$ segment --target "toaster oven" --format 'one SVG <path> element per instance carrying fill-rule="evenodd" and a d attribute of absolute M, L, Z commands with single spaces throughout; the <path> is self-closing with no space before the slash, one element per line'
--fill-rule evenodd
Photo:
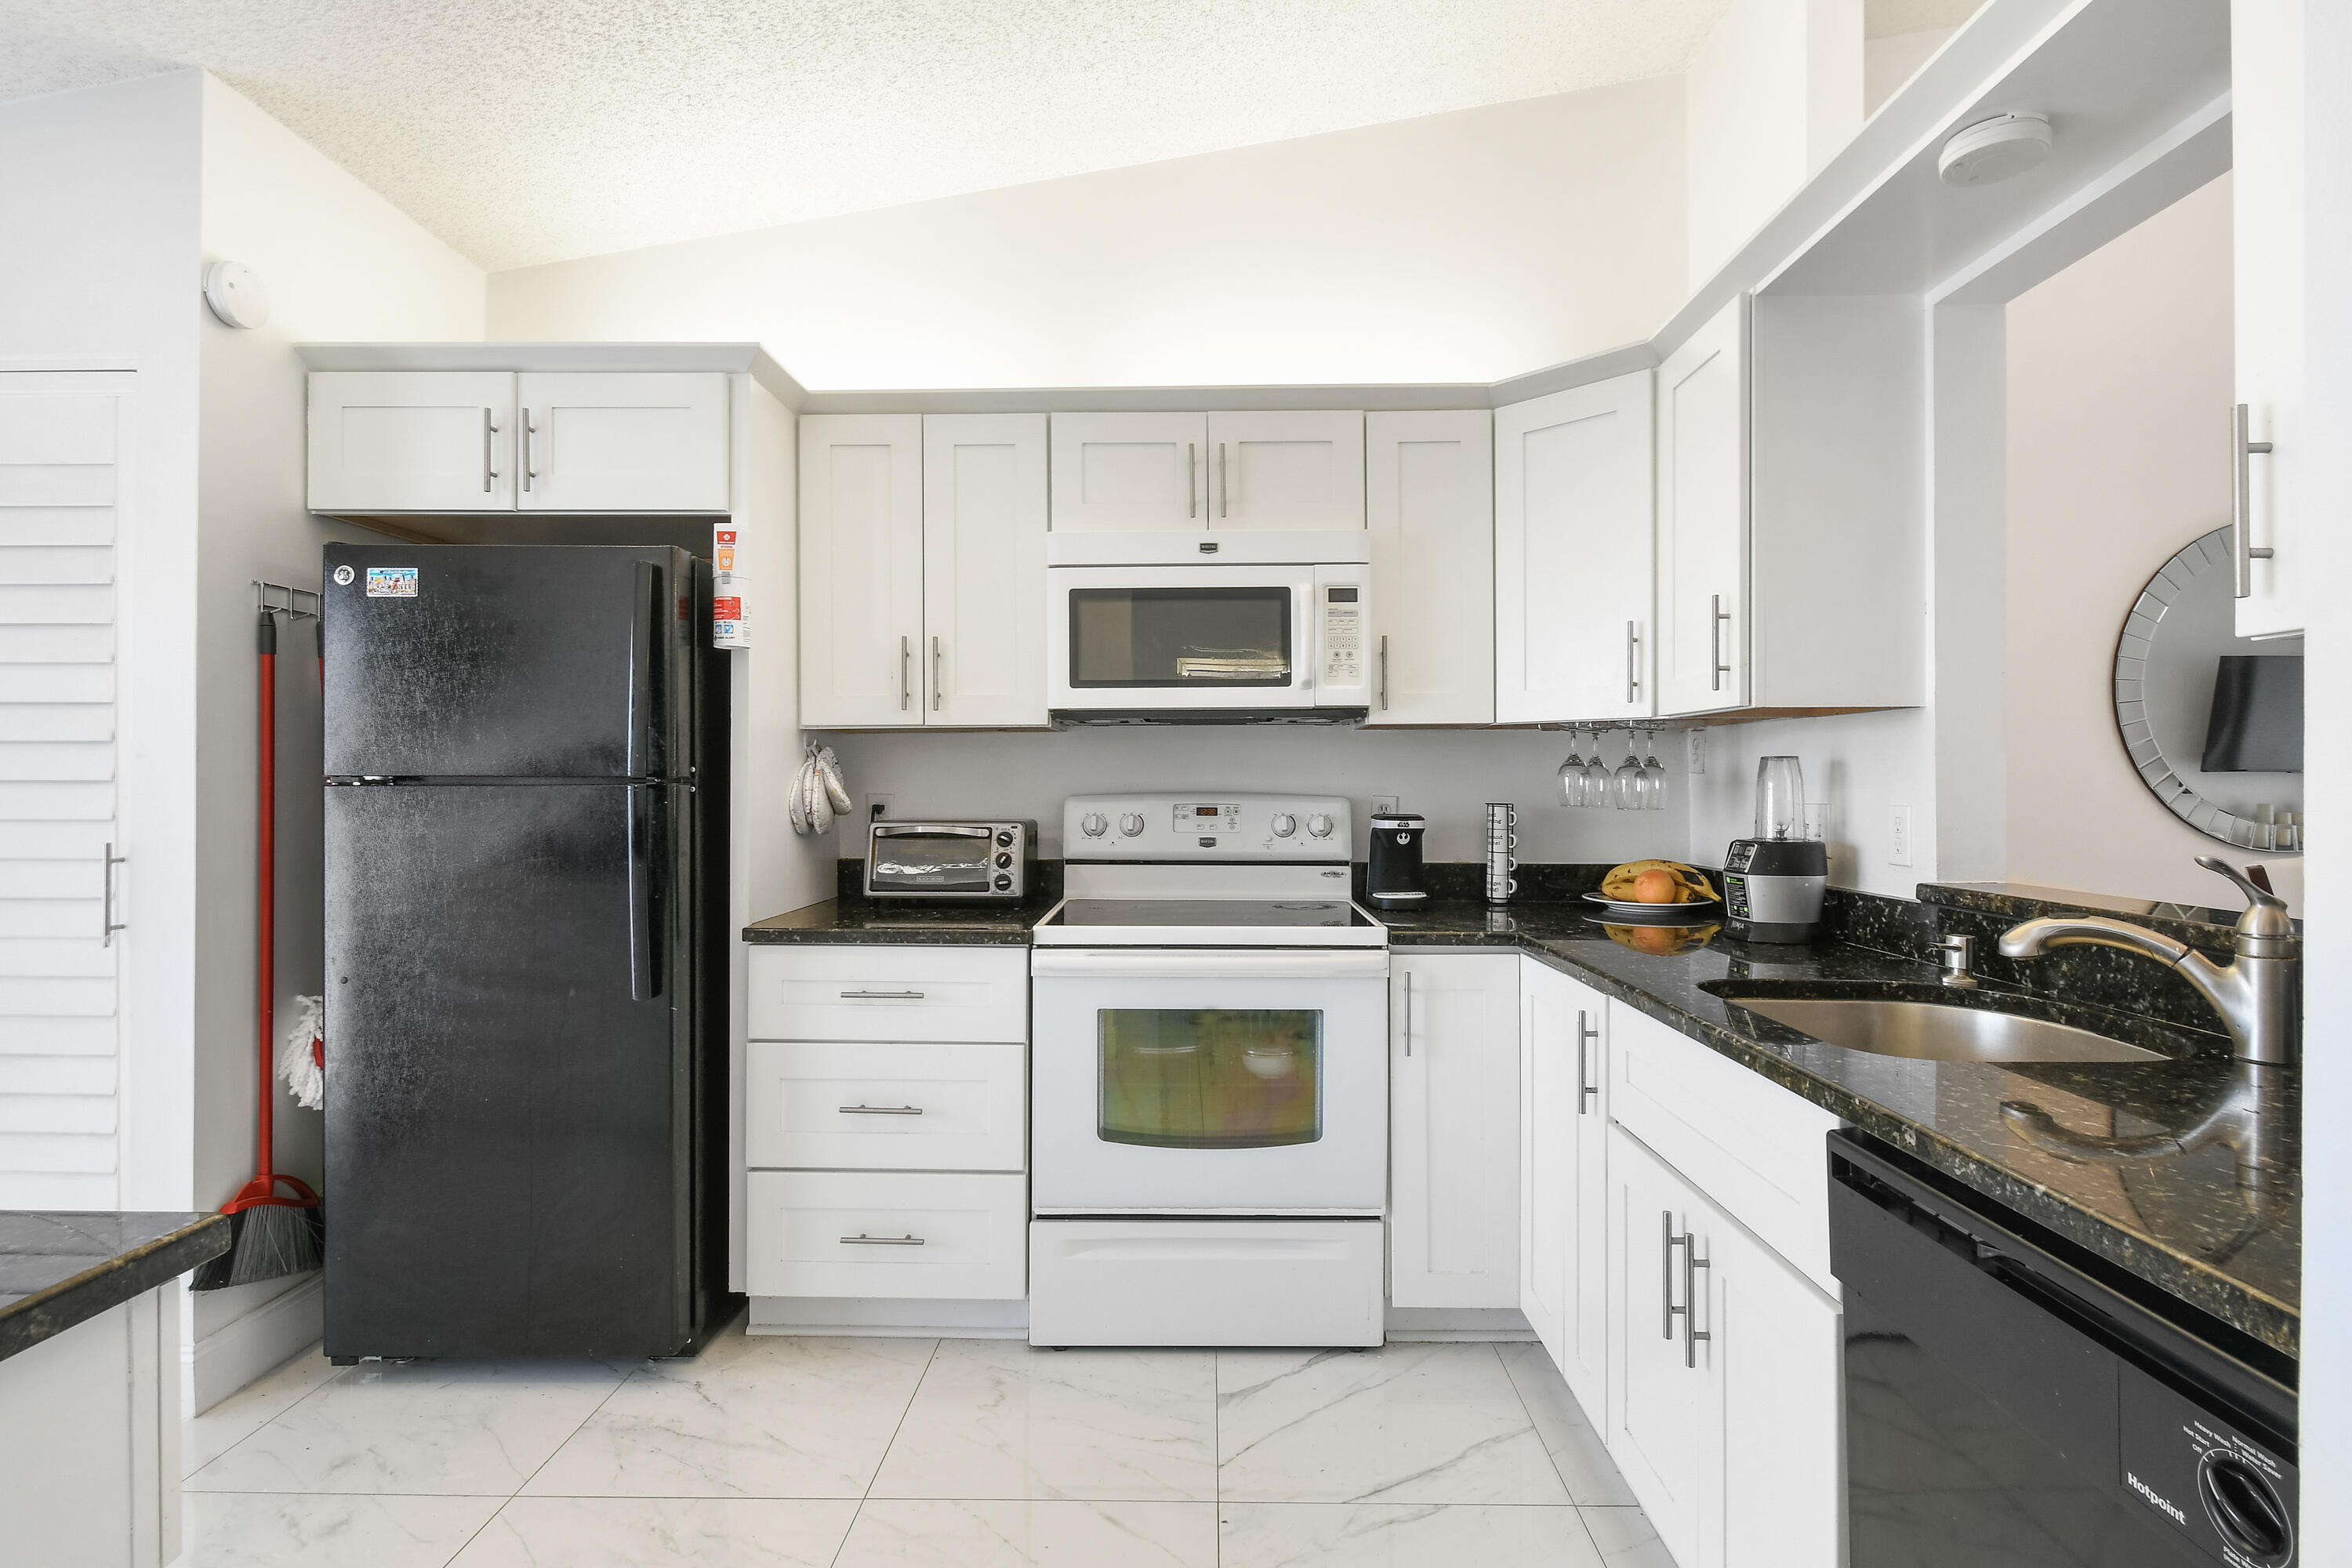
<path fill-rule="evenodd" d="M 1034 821 L 885 821 L 870 823 L 864 881 L 867 897 L 1021 902 L 1035 887 L 1037 826 Z"/>

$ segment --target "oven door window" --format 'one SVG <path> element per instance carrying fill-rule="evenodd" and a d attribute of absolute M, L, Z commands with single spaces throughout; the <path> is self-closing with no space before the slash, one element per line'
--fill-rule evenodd
<path fill-rule="evenodd" d="M 876 889 L 950 892 L 984 892 L 989 890 L 991 835 L 982 828 L 962 832 L 877 833 L 872 843 L 872 884 Z"/>
<path fill-rule="evenodd" d="M 1099 1061 L 1098 1135 L 1105 1142 L 1174 1149 L 1242 1149 L 1310 1143 L 1323 1137 L 1321 1088 L 1323 1016 L 1319 1010 L 1218 1010 L 1103 1009 L 1097 1012 Z"/>
<path fill-rule="evenodd" d="M 1072 688 L 1208 689 L 1289 687 L 1294 661 L 1291 588 L 1278 585 L 1129 588 L 1074 588 L 1069 591 L 1069 684 Z"/>

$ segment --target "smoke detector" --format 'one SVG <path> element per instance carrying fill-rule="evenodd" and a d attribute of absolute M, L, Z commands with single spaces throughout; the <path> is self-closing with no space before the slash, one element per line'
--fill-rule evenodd
<path fill-rule="evenodd" d="M 209 262 L 203 274 L 203 293 L 206 303 L 217 320 L 233 328 L 254 330 L 267 323 L 271 307 L 266 286 L 257 273 L 239 263 L 226 259 Z"/>
<path fill-rule="evenodd" d="M 2052 127 L 2046 116 L 2029 113 L 2007 113 L 1973 124 L 1953 134 L 1943 146 L 1939 160 L 1939 175 L 1945 184 L 1958 187 L 1973 187 L 2002 181 L 2038 166 L 2046 159 L 2053 143 Z"/>

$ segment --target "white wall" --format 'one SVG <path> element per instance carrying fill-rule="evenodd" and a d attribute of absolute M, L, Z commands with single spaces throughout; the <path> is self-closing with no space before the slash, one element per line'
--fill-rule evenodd
<path fill-rule="evenodd" d="M 254 1140 L 256 642 L 252 579 L 316 589 L 322 544 L 372 534 L 313 519 L 305 509 L 305 374 L 292 345 L 307 340 L 469 340 L 482 337 L 486 288 L 482 272 L 226 85 L 205 76 L 202 92 L 202 255 L 253 267 L 271 292 L 271 317 L 259 330 L 231 330 L 200 306 L 193 266 L 180 282 L 201 350 L 198 555 L 194 583 L 197 738 L 193 773 L 197 885 L 194 1147 L 187 1206 L 215 1206 L 251 1175 Z M 294 1020 L 293 997 L 321 991 L 318 674 L 314 624 L 280 625 L 275 1020 L 278 1039 Z M 278 1282 L 194 1298 L 194 1408 L 202 1409 L 317 1336 L 316 1305 L 264 1307 L 289 1288 Z M 280 1088 L 275 1116 L 279 1167 L 318 1184 L 321 1117 L 296 1107 Z"/>
<path fill-rule="evenodd" d="M 1683 300 L 1682 88 L 1671 77 L 736 235 L 492 275 L 489 331 L 498 339 L 759 340 L 805 384 L 821 389 L 1488 381 L 1648 337 Z"/>
<path fill-rule="evenodd" d="M 1655 814 L 1564 808 L 1557 805 L 1556 770 L 1570 749 L 1563 732 L 1504 730 L 1478 731 L 1171 726 L 1043 732 L 844 733 L 823 737 L 836 748 L 860 819 L 869 795 L 891 795 L 888 816 L 1034 817 L 1047 857 L 1061 855 L 1061 803 L 1071 795 L 1135 790 L 1294 792 L 1348 795 L 1358 812 L 1355 858 L 1364 857 L 1370 796 L 1391 794 L 1430 820 L 1424 856 L 1432 861 L 1476 861 L 1484 858 L 1484 806 L 1491 799 L 1518 805 L 1521 860 L 1614 862 L 1654 856 L 1679 858 L 1686 836 L 1685 796 L 1675 735 L 1660 735 L 1658 756 L 1670 773 L 1666 808 Z M 865 842 L 857 826 L 835 828 L 841 854 L 862 855 Z M 1612 769 L 1624 759 L 1624 733 L 1612 731 L 1604 753 Z"/>
<path fill-rule="evenodd" d="M 119 972 L 118 1202 L 131 1208 L 189 1208 L 194 884 L 193 803 L 184 785 L 197 721 L 192 646 L 196 605 L 185 587 L 195 573 L 198 77 L 189 71 L 0 105 L 0 363 L 64 369 L 110 364 L 136 372 L 121 447 L 126 470 L 118 505 L 117 572 L 118 848 L 129 860 L 118 874 L 119 917 L 131 922 L 114 948 Z"/>
<path fill-rule="evenodd" d="M 1919 882 L 1934 879 L 1936 860 L 1932 731 L 1928 710 L 1910 709 L 1809 719 L 1780 720 L 1712 728 L 1705 731 L 1705 774 L 1691 781 L 1690 833 L 1685 858 L 1718 865 L 1729 841 L 1752 836 L 1758 762 L 1766 755 L 1796 755 L 1801 761 L 1808 799 L 1825 804 L 1832 885 L 1895 898 L 1912 898 Z M 1892 858 L 1892 808 L 1898 804 L 1912 807 L 1913 841 L 1909 867 L 1896 866 Z"/>
<path fill-rule="evenodd" d="M 1930 58 L 1957 28 L 1946 26 L 1866 38 L 1863 47 L 1863 115 L 1865 119 L 1874 113 Z"/>
<path fill-rule="evenodd" d="M 2012 301 L 2008 305 L 2008 658 L 2006 729 L 2009 879 L 2154 899 L 2233 906 L 2236 895 L 2191 858 L 2231 850 L 2183 824 L 2146 788 L 2116 738 L 2111 689 L 2116 629 L 2147 578 L 2176 550 L 2230 519 L 2229 468 L 2221 453 L 2222 412 L 2232 399 L 2231 181 L 2224 175 Z M 2262 857 L 2284 894 L 2295 899 L 2302 884 L 2299 857 Z"/>
<path fill-rule="evenodd" d="M 1712 277 L 1737 250 L 1850 140 L 1864 120 L 1864 20 L 1862 0 L 1733 0 L 1729 10 L 1696 53 L 1685 74 L 1687 128 L 1687 285 L 1694 289 Z"/>

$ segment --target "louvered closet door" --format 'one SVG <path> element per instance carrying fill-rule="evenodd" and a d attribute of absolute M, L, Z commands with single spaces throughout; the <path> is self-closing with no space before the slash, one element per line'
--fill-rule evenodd
<path fill-rule="evenodd" d="M 101 943 L 105 846 L 115 838 L 114 577 L 118 437 L 130 374 L 0 374 L 0 1208 L 115 1208 L 118 1205 L 116 1117 L 116 960 L 121 947 Z"/>

